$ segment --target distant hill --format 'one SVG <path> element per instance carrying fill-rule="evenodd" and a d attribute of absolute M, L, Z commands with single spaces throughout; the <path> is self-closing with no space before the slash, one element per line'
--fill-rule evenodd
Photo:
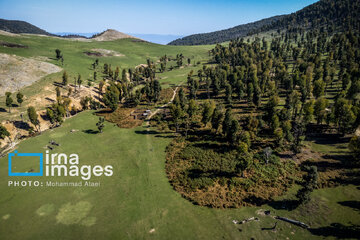
<path fill-rule="evenodd" d="M 198 45 L 211 44 L 228 41 L 234 39 L 246 36 L 250 33 L 261 28 L 277 21 L 281 19 L 287 15 L 281 15 L 277 16 L 250 23 L 236 26 L 235 27 L 223 30 L 208 33 L 196 34 L 184 37 L 173 41 L 168 44 L 170 45 Z"/>
<path fill-rule="evenodd" d="M 57 32 L 53 34 L 64 37 L 71 37 L 73 36 L 86 38 L 90 38 L 94 35 L 98 33 L 96 32 L 89 33 L 85 33 L 69 32 Z"/>
<path fill-rule="evenodd" d="M 135 39 L 136 37 L 120 32 L 116 30 L 110 29 L 107 30 L 103 32 L 92 36 L 91 39 L 93 39 L 97 41 L 111 41 L 119 39 L 128 38 L 133 38 Z"/>
<path fill-rule="evenodd" d="M 209 33 L 192 35 L 170 42 L 169 45 L 194 45 L 218 43 L 266 31 L 275 30 L 285 30 L 289 33 L 295 33 L 307 30 L 314 30 L 325 31 L 330 33 L 338 31 L 359 30 L 360 28 L 360 0 L 321 0 L 292 14 L 279 16 L 262 20 L 257 22 L 241 25 L 228 29 Z"/>
<path fill-rule="evenodd" d="M 49 33 L 44 30 L 37 27 L 29 23 L 24 21 L 14 20 L 10 20 L 0 19 L 0 30 L 1 30 L 13 33 L 28 33 L 33 34 L 50 35 L 54 35 Z"/>

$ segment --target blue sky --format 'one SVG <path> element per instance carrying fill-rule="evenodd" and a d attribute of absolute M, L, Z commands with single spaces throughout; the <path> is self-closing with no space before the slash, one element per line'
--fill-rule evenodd
<path fill-rule="evenodd" d="M 130 1 L 112 0 L 61 0 L 57 1 L 49 0 L 0 0 L 0 18 L 27 21 L 49 32 L 100 32 L 108 28 L 112 28 L 127 33 L 158 34 L 186 35 L 219 30 L 277 15 L 291 13 L 317 1 L 314 0 L 236 0 L 183 0 L 179 1 L 151 0 Z"/>

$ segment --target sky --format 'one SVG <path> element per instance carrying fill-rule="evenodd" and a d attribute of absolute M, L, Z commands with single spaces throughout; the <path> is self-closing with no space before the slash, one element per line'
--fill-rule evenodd
<path fill-rule="evenodd" d="M 117 0 L 63 0 L 59 1 L 49 0 L 0 0 L 0 18 L 26 21 L 51 33 L 65 32 L 82 33 L 88 33 L 101 32 L 107 29 L 114 29 L 126 33 L 186 35 L 220 30 L 278 15 L 292 13 L 317 1 L 315 0 L 203 0 L 138 0 L 127 1 Z"/>

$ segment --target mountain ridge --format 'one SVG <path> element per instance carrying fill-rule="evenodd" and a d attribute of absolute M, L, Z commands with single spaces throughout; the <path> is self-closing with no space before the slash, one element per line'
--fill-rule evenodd
<path fill-rule="evenodd" d="M 211 44 L 215 44 L 215 43 L 228 41 L 238 37 L 242 37 L 247 35 L 249 33 L 255 28 L 260 28 L 284 17 L 288 15 L 278 15 L 272 17 L 263 19 L 253 22 L 239 25 L 229 28 L 212 32 L 195 34 L 183 37 L 184 38 L 177 39 L 169 43 L 168 45 L 193 45 Z M 232 36 L 228 36 L 229 33 Z M 188 43 L 195 42 L 192 44 Z"/>
<path fill-rule="evenodd" d="M 175 40 L 169 43 L 169 45 L 189 45 L 212 44 L 219 43 L 263 32 L 274 30 L 284 30 L 288 33 L 297 33 L 308 30 L 314 30 L 331 33 L 339 31 L 348 31 L 353 29 L 358 30 L 360 29 L 360 0 L 320 0 L 293 13 L 285 15 L 281 15 L 278 19 L 274 17 L 265 19 L 252 23 L 254 25 L 245 24 L 236 26 L 232 28 L 201 34 L 193 34 L 180 39 Z"/>

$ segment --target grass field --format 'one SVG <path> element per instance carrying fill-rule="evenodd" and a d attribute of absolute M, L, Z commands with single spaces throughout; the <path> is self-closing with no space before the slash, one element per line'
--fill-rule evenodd
<path fill-rule="evenodd" d="M 87 111 L 67 120 L 61 127 L 47 131 L 41 135 L 21 142 L 16 149 L 20 152 L 45 152 L 45 147 L 51 139 L 61 144 L 52 152 L 77 153 L 80 158 L 80 165 L 113 165 L 115 174 L 110 177 L 93 177 L 90 181 L 101 181 L 101 187 L 7 187 L 8 180 L 71 181 L 80 181 L 80 177 L 7 177 L 7 157 L 0 158 L 0 239 L 209 239 L 321 239 L 325 236 L 333 237 L 357 235 L 360 230 L 352 225 L 360 225 L 359 210 L 360 189 L 352 185 L 316 190 L 310 203 L 291 211 L 281 208 L 283 200 L 293 200 L 296 188 L 292 189 L 287 195 L 268 205 L 235 209 L 212 209 L 196 206 L 181 197 L 170 185 L 165 174 L 165 148 L 171 139 L 171 135 L 158 134 L 155 130 L 144 126 L 133 129 L 121 129 L 107 122 L 104 132 L 100 134 L 92 134 L 90 130 L 95 130 L 96 116 Z M 284 216 L 306 222 L 312 228 L 308 230 L 265 216 L 255 214 L 258 209 L 270 209 L 272 215 Z M 258 217 L 260 221 L 256 221 L 234 226 L 232 219 L 241 220 L 251 217 Z M 31 161 L 22 163 L 17 169 L 27 171 L 36 166 Z M 278 221 L 276 231 L 268 230 Z M 79 130 L 70 134 L 71 129 Z M 150 229 L 156 229 L 150 234 Z"/>

